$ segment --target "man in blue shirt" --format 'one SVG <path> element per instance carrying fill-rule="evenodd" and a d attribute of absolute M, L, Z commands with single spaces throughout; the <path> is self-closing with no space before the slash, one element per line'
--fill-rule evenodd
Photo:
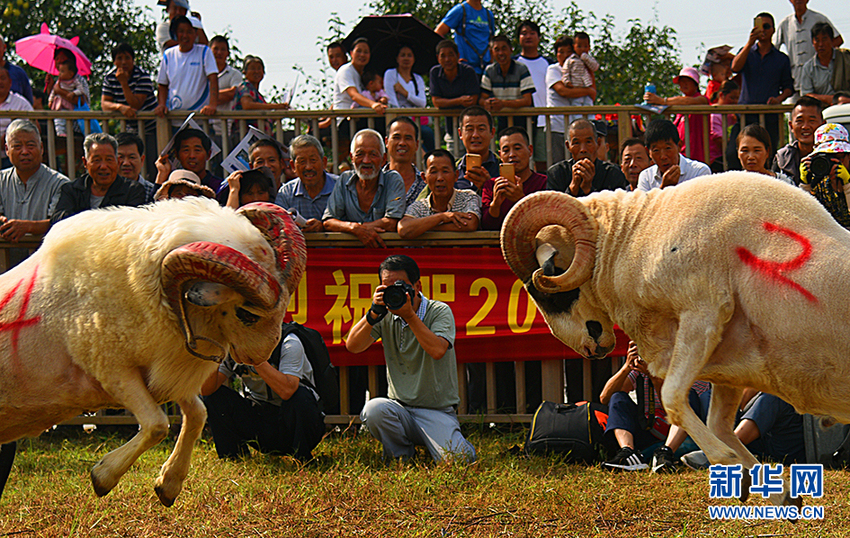
<path fill-rule="evenodd" d="M 773 45 L 771 40 L 775 31 L 774 19 L 770 13 L 760 13 L 756 18 L 757 25 L 752 29 L 746 44 L 732 60 L 732 72 L 741 73 L 742 77 L 741 94 L 737 104 L 780 104 L 794 93 L 794 83 L 788 56 L 781 52 Z M 775 114 L 765 115 L 765 127 L 771 136 L 772 148 L 780 147 L 778 136 L 779 117 Z M 759 122 L 759 114 L 746 114 L 742 126 Z"/>
<path fill-rule="evenodd" d="M 330 196 L 339 178 L 335 175 L 327 173 L 325 169 L 327 161 L 320 141 L 313 136 L 304 134 L 293 139 L 290 145 L 290 151 L 294 169 L 298 177 L 284 184 L 280 189 L 275 199 L 275 203 L 290 211 L 294 210 L 305 220 L 295 219 L 303 232 L 320 232 L 324 230 L 322 219 Z"/>
<path fill-rule="evenodd" d="M 0 59 L 9 73 L 12 83 L 11 90 L 25 98 L 32 106 L 33 102 L 33 95 L 30 81 L 25 71 L 20 67 L 5 60 L 5 55 L 7 48 L 4 40 L 0 36 Z"/>
<path fill-rule="evenodd" d="M 385 244 L 378 233 L 385 232 L 396 232 L 398 220 L 403 217 L 405 208 L 405 191 L 403 178 L 395 171 L 381 169 L 385 161 L 386 149 L 383 139 L 379 133 L 371 129 L 364 129 L 356 133 L 351 143 L 351 153 L 354 169 L 341 175 L 329 198 L 323 217 L 324 231 L 335 232 L 346 232 L 356 235 L 365 246 L 376 248 L 386 248 Z"/>
<path fill-rule="evenodd" d="M 459 49 L 461 62 L 473 67 L 479 76 L 483 73 L 484 68 L 490 63 L 489 40 L 495 33 L 495 24 L 493 14 L 490 10 L 483 7 L 481 0 L 468 0 L 453 7 L 446 15 L 436 28 L 435 32 L 445 38 L 451 29 L 455 31 L 455 41 Z"/>

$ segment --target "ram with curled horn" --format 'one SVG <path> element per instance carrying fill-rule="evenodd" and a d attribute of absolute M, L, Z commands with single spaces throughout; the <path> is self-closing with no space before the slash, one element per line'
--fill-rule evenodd
<path fill-rule="evenodd" d="M 164 438 L 169 425 L 160 403 L 177 401 L 183 414 L 182 427 L 174 449 L 155 482 L 155 492 L 164 506 L 172 505 L 189 471 L 191 452 L 205 424 L 206 410 L 198 395 L 202 384 L 228 354 L 240 363 L 258 364 L 268 359 L 279 341 L 284 313 L 305 269 L 306 257 L 305 239 L 286 211 L 271 204 L 250 204 L 235 212 L 201 198 L 162 201 L 150 206 L 89 211 L 55 224 L 34 256 L 0 277 L 0 443 L 5 443 L 0 458 L 0 493 L 11 468 L 15 439 L 36 434 L 76 415 L 106 407 L 123 407 L 134 413 L 141 430 L 126 444 L 104 456 L 90 471 L 95 493 L 105 496 L 141 454 Z"/>
<path fill-rule="evenodd" d="M 730 172 L 687 182 L 675 187 L 644 192 L 602 192 L 578 199 L 559 192 L 539 192 L 522 199 L 508 214 L 501 231 L 502 250 L 507 263 L 524 284 L 554 335 L 586 359 L 602 358 L 614 348 L 614 323 L 635 341 L 652 374 L 665 379 L 661 393 L 670 420 L 686 430 L 714 464 L 742 464 L 749 469 L 758 462 L 733 434 L 735 411 L 745 386 L 772 394 L 792 404 L 799 413 L 811 413 L 850 424 L 850 331 L 846 330 L 850 299 L 850 232 L 839 226 L 813 197 L 799 189 L 764 176 L 742 172 Z M 707 423 L 701 422 L 688 405 L 688 390 L 696 379 L 713 382 L 713 391 Z M 772 503 L 797 504 L 787 489 L 771 497 Z"/>

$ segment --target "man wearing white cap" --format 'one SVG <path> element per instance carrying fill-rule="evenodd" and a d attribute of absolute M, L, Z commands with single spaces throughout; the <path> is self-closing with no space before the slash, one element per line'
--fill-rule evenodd
<path fill-rule="evenodd" d="M 169 48 L 178 45 L 177 37 L 171 30 L 171 24 L 174 18 L 180 16 L 187 16 L 190 20 L 197 31 L 196 42 L 204 45 L 208 44 L 207 37 L 202 26 L 200 14 L 196 12 L 189 13 L 189 4 L 188 0 L 160 0 L 160 4 L 164 5 L 168 18 L 160 22 L 157 26 L 155 35 L 160 51 L 164 51 Z"/>
<path fill-rule="evenodd" d="M 850 137 L 843 126 L 829 122 L 816 129 L 814 138 L 815 144 L 812 153 L 802 159 L 800 167 L 801 187 L 815 196 L 839 224 L 850 230 L 850 211 L 848 211 L 848 197 L 850 197 Z"/>

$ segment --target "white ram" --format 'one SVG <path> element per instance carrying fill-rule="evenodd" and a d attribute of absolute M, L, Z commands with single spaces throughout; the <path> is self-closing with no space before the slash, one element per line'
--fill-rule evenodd
<path fill-rule="evenodd" d="M 284 210 L 270 204 L 252 204 L 234 212 L 202 198 L 165 201 L 141 208 L 121 208 L 86 212 L 55 225 L 32 257 L 0 277 L 0 443 L 8 443 L 27 435 L 35 435 L 68 418 L 105 407 L 125 407 L 135 415 L 141 427 L 139 433 L 123 446 L 105 455 L 91 470 L 94 492 L 105 496 L 140 455 L 167 435 L 168 421 L 158 404 L 176 400 L 184 416 L 177 443 L 156 481 L 155 490 L 163 505 L 172 505 L 188 472 L 192 449 L 205 424 L 206 410 L 198 395 L 203 382 L 228 352 L 236 361 L 256 364 L 268 359 L 279 340 L 281 322 L 292 292 L 301 278 L 306 261 L 305 239 Z"/>
<path fill-rule="evenodd" d="M 743 386 L 774 394 L 792 404 L 798 412 L 828 416 L 850 424 L 850 332 L 846 328 L 850 306 L 850 233 L 837 224 L 811 195 L 768 177 L 742 172 L 730 172 L 651 192 L 604 192 L 578 199 L 556 192 L 540 192 L 522 199 L 507 216 L 500 236 L 507 264 L 524 283 L 555 336 L 586 358 L 601 358 L 611 351 L 615 341 L 613 325 L 618 324 L 636 343 L 652 374 L 666 379 L 660 393 L 672 422 L 685 428 L 713 463 L 755 465 L 757 461 L 732 432 Z M 707 425 L 702 423 L 688 405 L 688 390 L 697 378 L 714 383 Z M 774 496 L 772 502 L 792 502 L 787 496 Z"/>

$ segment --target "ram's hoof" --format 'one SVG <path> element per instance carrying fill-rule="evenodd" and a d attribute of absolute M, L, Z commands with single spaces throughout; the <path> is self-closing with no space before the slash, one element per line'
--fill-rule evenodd
<path fill-rule="evenodd" d="M 155 486 L 155 492 L 158 498 L 162 505 L 166 507 L 171 507 L 174 503 L 176 499 L 176 496 L 170 496 L 166 494 L 165 489 L 161 485 Z"/>

